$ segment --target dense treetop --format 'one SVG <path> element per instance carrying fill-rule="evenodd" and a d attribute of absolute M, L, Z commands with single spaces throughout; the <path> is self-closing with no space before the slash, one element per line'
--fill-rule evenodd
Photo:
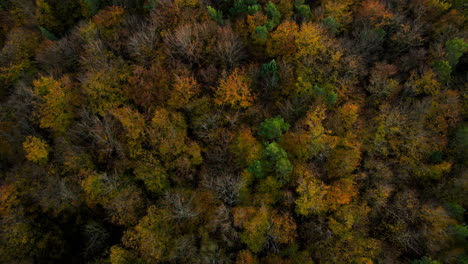
<path fill-rule="evenodd" d="M 57 0 L 0 0 L 0 263 L 234 263 L 238 264 L 377 263 L 468 263 L 466 214 L 468 179 L 468 70 L 467 5 L 460 0 Z"/>

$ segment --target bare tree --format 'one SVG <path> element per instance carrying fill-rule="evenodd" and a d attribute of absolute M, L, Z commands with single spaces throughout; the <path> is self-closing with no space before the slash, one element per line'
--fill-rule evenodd
<path fill-rule="evenodd" d="M 239 176 L 225 171 L 221 171 L 216 175 L 204 175 L 202 181 L 202 186 L 206 188 L 210 189 L 214 191 L 218 199 L 222 200 L 224 202 L 228 205 L 231 206 L 237 203 L 239 199 L 239 192 L 241 187 L 240 180 Z"/>
<path fill-rule="evenodd" d="M 185 219 L 196 217 L 198 213 L 194 211 L 193 202 L 194 197 L 192 195 L 183 193 L 180 191 L 175 192 L 166 192 L 164 196 L 164 200 L 163 202 L 168 209 L 172 212 L 172 218 L 179 221 Z"/>
<path fill-rule="evenodd" d="M 245 52 L 245 48 L 243 43 L 235 32 L 234 33 L 230 27 L 218 27 L 217 32 L 217 42 L 214 51 L 216 58 L 222 66 L 227 66 L 227 68 L 232 69 L 239 65 L 239 64 L 246 56 Z"/>

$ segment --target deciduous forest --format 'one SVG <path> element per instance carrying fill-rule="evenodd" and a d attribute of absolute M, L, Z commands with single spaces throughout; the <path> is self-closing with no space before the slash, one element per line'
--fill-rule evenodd
<path fill-rule="evenodd" d="M 387 264 L 468 264 L 467 220 L 468 192 L 468 4 L 463 0 L 0 0 L 0 264 L 52 263 L 129 264 L 160 263 L 231 264 L 312 264 L 316 263 Z"/>

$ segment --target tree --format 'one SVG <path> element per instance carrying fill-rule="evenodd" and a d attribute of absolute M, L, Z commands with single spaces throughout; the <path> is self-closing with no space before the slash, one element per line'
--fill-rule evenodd
<path fill-rule="evenodd" d="M 387 10 L 383 3 L 377 0 L 367 0 L 362 2 L 360 7 L 357 12 L 357 18 L 364 23 L 369 23 L 376 27 L 381 27 L 385 25 L 389 24 L 394 17 L 394 14 Z"/>
<path fill-rule="evenodd" d="M 295 6 L 296 12 L 301 21 L 309 21 L 312 17 L 312 13 L 309 5 L 304 3 L 306 2 L 303 0 L 296 0 L 295 2 Z"/>
<path fill-rule="evenodd" d="M 332 131 L 326 130 L 323 124 L 326 118 L 325 106 L 321 104 L 315 107 L 311 107 L 306 113 L 304 117 L 296 123 L 295 129 L 292 130 L 286 133 L 281 144 L 283 145 L 288 152 L 292 154 L 293 157 L 300 160 L 307 160 L 318 155 L 327 149 L 335 147 L 337 143 L 336 137 L 330 135 Z"/>
<path fill-rule="evenodd" d="M 113 264 L 120 264 L 135 263 L 139 264 L 144 262 L 138 259 L 137 259 L 135 255 L 129 250 L 128 250 L 116 245 L 115 245 L 110 248 L 110 263 Z"/>
<path fill-rule="evenodd" d="M 337 146 L 331 153 L 329 158 L 325 166 L 325 168 L 328 177 L 332 179 L 336 179 L 345 177 L 349 177 L 359 165 L 361 161 L 361 151 L 359 143 L 353 143 L 354 145 Z"/>
<path fill-rule="evenodd" d="M 95 208 L 97 204 L 100 205 L 104 208 L 114 224 L 128 226 L 136 224 L 144 207 L 144 201 L 142 198 L 142 193 L 140 189 L 134 185 L 126 183 L 121 176 L 113 175 L 109 175 L 106 173 L 98 173 L 94 171 L 83 171 L 81 172 L 83 179 L 81 185 L 85 195 L 85 199 L 87 203 L 91 208 Z"/>
<path fill-rule="evenodd" d="M 29 70 L 32 65 L 31 59 L 34 55 L 34 51 L 40 43 L 40 36 L 37 32 L 21 27 L 17 27 L 8 32 L 6 36 L 6 40 L 0 52 L 0 85 L 1 83 L 0 95 L 4 96 L 9 88 L 25 73 Z"/>
<path fill-rule="evenodd" d="M 337 208 L 341 205 L 350 204 L 353 198 L 358 195 L 355 183 L 352 179 L 347 178 L 341 179 L 337 181 L 330 185 L 329 189 L 326 194 L 325 199 L 328 208 L 332 210 Z"/>
<path fill-rule="evenodd" d="M 268 230 L 270 226 L 269 219 L 269 213 L 267 208 L 262 207 L 254 214 L 252 218 L 243 223 L 244 230 L 241 236 L 241 241 L 247 245 L 252 252 L 256 253 L 260 252 L 263 248 L 266 241 L 266 237 Z"/>
<path fill-rule="evenodd" d="M 142 144 L 145 134 L 145 121 L 140 113 L 127 106 L 121 108 L 111 109 L 110 112 L 120 123 L 123 127 L 126 138 L 127 148 L 128 153 L 131 158 L 136 158 L 143 153 Z"/>
<path fill-rule="evenodd" d="M 275 174 L 279 182 L 282 184 L 289 182 L 289 174 L 293 171 L 293 166 L 289 160 L 286 152 L 278 143 L 274 142 L 269 144 L 265 148 L 265 150 L 263 155 L 264 163 L 269 170 L 266 171 L 268 172 L 270 171 Z"/>
<path fill-rule="evenodd" d="M 149 112 L 151 110 L 157 105 L 161 104 L 169 100 L 171 80 L 171 76 L 167 70 L 159 63 L 154 63 L 149 69 L 139 66 L 135 66 L 131 75 L 129 78 L 129 84 L 124 87 L 125 95 L 134 101 L 138 105 Z M 174 96 L 179 95 L 179 92 L 174 92 Z M 187 86 L 181 86 L 181 88 L 187 88 Z"/>
<path fill-rule="evenodd" d="M 367 89 L 378 102 L 383 99 L 390 96 L 397 91 L 399 84 L 395 78 L 391 78 L 397 73 L 397 68 L 393 65 L 387 64 L 377 63 L 373 69 L 370 76 L 369 81 L 369 85 Z"/>
<path fill-rule="evenodd" d="M 136 178 L 143 181 L 145 185 L 147 190 L 156 194 L 160 194 L 169 187 L 169 176 L 166 170 L 158 159 L 147 152 L 140 160 L 136 162 L 135 166 L 134 171 Z"/>
<path fill-rule="evenodd" d="M 236 257 L 236 260 L 235 264 L 257 264 L 258 262 L 258 261 L 257 257 L 248 250 L 243 250 L 239 251 Z"/>
<path fill-rule="evenodd" d="M 233 108 L 245 108 L 249 106 L 253 103 L 254 97 L 250 90 L 251 81 L 249 77 L 243 71 L 237 68 L 229 75 L 221 80 L 218 87 L 215 92 L 215 97 L 214 102 L 219 105 L 225 105 L 229 106 Z"/>
<path fill-rule="evenodd" d="M 420 75 L 412 71 L 408 80 L 405 85 L 405 88 L 408 89 L 411 94 L 418 95 L 422 94 L 431 95 L 435 95 L 439 93 L 441 88 L 441 85 L 437 79 L 435 73 L 431 70 L 429 70 Z"/>
<path fill-rule="evenodd" d="M 196 142 L 190 140 L 187 136 L 187 125 L 181 113 L 170 111 L 161 107 L 155 111 L 148 130 L 149 140 L 151 144 L 157 151 L 158 156 L 168 170 L 175 170 L 181 173 L 186 173 L 190 171 L 194 165 L 198 165 L 202 163 L 201 148 Z"/>
<path fill-rule="evenodd" d="M 295 170 L 295 174 L 297 174 L 298 180 L 298 185 L 296 191 L 299 195 L 298 199 L 295 201 L 296 207 L 296 211 L 298 214 L 307 216 L 311 214 L 318 214 L 326 210 L 326 205 L 324 201 L 324 197 L 328 188 L 318 179 L 316 177 L 310 169 L 308 169 L 304 166 L 298 166 Z"/>
<path fill-rule="evenodd" d="M 282 117 L 278 116 L 279 117 L 276 117 L 264 120 L 260 125 L 259 129 L 258 134 L 261 138 L 268 142 L 279 140 L 284 133 L 289 129 L 290 125 L 287 122 L 286 123 Z"/>
<path fill-rule="evenodd" d="M 269 30 L 267 31 L 272 31 L 281 21 L 281 14 L 280 12 L 274 3 L 270 2 L 269 1 L 265 9 L 265 10 L 269 19 L 268 20 L 265 26 Z"/>
<path fill-rule="evenodd" d="M 23 143 L 23 148 L 26 153 L 26 158 L 31 161 L 39 164 L 43 164 L 47 163 L 49 154 L 50 148 L 46 141 L 43 139 L 38 137 L 32 136 L 28 136 L 24 142 Z"/>
<path fill-rule="evenodd" d="M 272 229 L 271 233 L 277 242 L 283 244 L 292 244 L 295 240 L 297 236 L 296 230 L 297 226 L 295 221 L 293 217 L 291 217 L 288 213 L 282 214 L 283 213 L 274 212 L 271 218 Z"/>
<path fill-rule="evenodd" d="M 459 59 L 464 53 L 468 52 L 468 43 L 466 43 L 463 39 L 459 38 L 453 38 L 455 39 L 448 40 L 446 43 L 446 47 L 448 59 L 449 62 L 451 67 L 453 68 L 458 64 L 459 60 Z"/>
<path fill-rule="evenodd" d="M 290 60 L 297 49 L 295 42 L 296 35 L 299 29 L 297 24 L 293 21 L 285 20 L 271 33 L 267 41 L 266 51 L 269 56 L 274 57 L 282 57 L 286 60 Z"/>
<path fill-rule="evenodd" d="M 137 250 L 145 261 L 153 261 L 160 262 L 169 259 L 172 250 L 174 250 L 174 239 L 171 234 L 173 227 L 168 220 L 170 213 L 166 210 L 152 206 L 148 208 L 147 215 L 141 219 L 135 227 L 126 231 L 123 237 L 123 244 L 127 247 Z"/>
<path fill-rule="evenodd" d="M 121 67 L 112 67 L 108 70 L 101 70 L 98 72 L 92 72 L 88 73 L 84 81 L 82 88 L 89 100 L 89 104 L 92 110 L 102 116 L 105 115 L 108 110 L 121 106 L 127 99 L 124 94 L 123 89 L 127 82 L 129 74 L 126 67 L 125 68 L 122 64 Z"/>
<path fill-rule="evenodd" d="M 438 75 L 441 81 L 442 81 L 445 83 L 449 82 L 451 77 L 452 67 L 451 67 L 449 62 L 445 60 L 441 60 L 434 63 L 433 66 L 434 69 Z"/>
<path fill-rule="evenodd" d="M 217 10 L 210 6 L 207 6 L 207 8 L 208 12 L 212 19 L 218 23 L 220 25 L 224 25 L 223 14 L 221 10 Z"/>
<path fill-rule="evenodd" d="M 260 159 L 262 151 L 262 146 L 253 135 L 251 129 L 245 128 L 240 131 L 236 139 L 232 143 L 230 148 L 231 152 L 235 155 L 238 162 L 244 166 L 250 165 L 253 161 Z"/>
<path fill-rule="evenodd" d="M 197 96 L 200 91 L 200 87 L 198 83 L 193 76 L 190 76 L 189 72 L 184 71 L 174 77 L 174 81 L 173 85 L 168 102 L 167 103 L 171 106 L 175 108 L 180 108 L 187 107 L 196 95 Z"/>
<path fill-rule="evenodd" d="M 440 264 L 440 262 L 436 260 L 434 260 L 431 258 L 426 256 L 418 260 L 414 260 L 410 263 L 413 264 Z"/>
<path fill-rule="evenodd" d="M 345 26 L 352 22 L 352 18 L 353 20 L 351 9 L 352 4 L 353 6 L 353 1 L 351 0 L 340 1 L 332 0 L 322 0 L 322 5 L 325 10 L 325 16 L 326 16 L 325 20 L 332 18 L 335 20 L 338 25 L 342 25 Z M 339 27 L 335 28 L 338 32 Z"/>
<path fill-rule="evenodd" d="M 72 92 L 70 88 L 70 80 L 66 79 L 59 81 L 55 80 L 51 77 L 43 77 L 33 82 L 35 95 L 39 98 L 38 112 L 37 114 L 41 128 L 50 128 L 55 132 L 60 133 L 64 133 L 73 120 L 74 116 L 71 107 L 72 106 L 71 102 Z"/>

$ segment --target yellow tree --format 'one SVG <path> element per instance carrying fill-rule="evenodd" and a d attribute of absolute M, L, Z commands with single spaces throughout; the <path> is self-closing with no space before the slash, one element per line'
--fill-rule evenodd
<path fill-rule="evenodd" d="M 48 158 L 49 150 L 50 148 L 46 141 L 40 138 L 33 136 L 28 136 L 24 142 L 23 143 L 23 148 L 26 153 L 26 158 L 31 161 L 40 164 L 44 164 L 47 162 Z"/>
<path fill-rule="evenodd" d="M 175 169 L 181 172 L 189 170 L 194 165 L 202 164 L 201 148 L 198 144 L 187 137 L 187 125 L 182 114 L 162 108 L 155 110 L 154 116 L 147 131 L 149 136 L 150 143 L 154 146 L 160 159 L 164 162 L 168 169 Z"/>
<path fill-rule="evenodd" d="M 38 111 L 36 114 L 39 118 L 40 128 L 49 128 L 58 133 L 64 133 L 72 121 L 73 117 L 71 99 L 72 96 L 69 81 L 66 77 L 63 81 L 58 81 L 50 77 L 42 77 L 33 82 L 35 95 L 39 98 Z"/>
<path fill-rule="evenodd" d="M 175 76 L 172 89 L 170 95 L 170 97 L 168 101 L 168 105 L 177 108 L 183 108 L 187 106 L 190 102 L 200 91 L 200 87 L 198 83 L 193 76 L 192 76 L 187 72 L 183 72 Z"/>
<path fill-rule="evenodd" d="M 297 47 L 297 51 L 294 56 L 296 67 L 297 82 L 296 84 L 297 94 L 306 93 L 314 96 L 314 90 L 317 84 L 332 84 L 337 81 L 338 71 L 337 71 L 342 63 L 343 52 L 336 42 L 328 36 L 324 28 L 317 24 L 311 23 L 306 23 L 301 26 L 296 36 L 295 42 Z"/>
<path fill-rule="evenodd" d="M 215 92 L 215 97 L 214 102 L 219 105 L 225 105 L 229 106 L 233 108 L 245 108 L 249 106 L 253 103 L 254 97 L 250 90 L 251 81 L 249 77 L 243 71 L 237 68 L 229 75 L 221 80 L 219 85 Z"/>
<path fill-rule="evenodd" d="M 325 198 L 325 202 L 327 203 L 327 207 L 332 210 L 337 209 L 339 205 L 349 204 L 352 200 L 358 194 L 357 189 L 355 183 L 352 179 L 347 178 L 341 179 L 335 182 L 331 185 L 327 191 Z"/>
<path fill-rule="evenodd" d="M 230 147 L 231 151 L 236 157 L 239 163 L 245 166 L 249 165 L 254 161 L 260 159 L 262 151 L 262 147 L 260 143 L 254 136 L 250 128 L 243 128 L 239 133 L 237 137 L 233 142 Z"/>
<path fill-rule="evenodd" d="M 113 116 L 117 118 L 123 127 L 125 133 L 127 146 L 127 150 L 131 158 L 135 158 L 143 153 L 142 145 L 141 145 L 145 135 L 145 121 L 142 115 L 128 106 L 123 107 L 110 110 L 110 112 Z"/>
<path fill-rule="evenodd" d="M 295 53 L 297 49 L 295 41 L 296 36 L 299 29 L 298 25 L 293 21 L 286 20 L 277 27 L 271 34 L 267 41 L 266 51 L 269 56 L 274 57 L 282 57 L 286 60 L 291 59 L 290 57 Z"/>
<path fill-rule="evenodd" d="M 149 263 L 158 263 L 167 260 L 171 252 L 174 248 L 174 241 L 170 233 L 173 227 L 173 225 L 168 221 L 170 218 L 170 213 L 168 210 L 160 209 L 152 205 L 148 210 L 147 215 L 141 219 L 135 227 L 126 231 L 123 237 L 123 244 L 128 247 L 137 250 L 142 258 Z"/>
<path fill-rule="evenodd" d="M 326 130 L 322 124 L 326 117 L 326 109 L 324 105 L 318 105 L 318 106 L 310 108 L 305 117 L 298 122 L 294 130 L 286 133 L 283 139 L 282 145 L 284 146 L 287 151 L 294 155 L 297 159 L 304 160 L 309 159 L 325 149 L 334 147 L 336 144 L 336 138 L 330 135 L 330 131 Z"/>
<path fill-rule="evenodd" d="M 322 0 L 322 8 L 323 7 L 325 12 L 325 16 L 330 17 L 332 17 L 337 20 L 338 23 L 342 25 L 346 25 L 352 22 L 352 16 L 351 7 L 354 1 L 352 0 Z"/>
<path fill-rule="evenodd" d="M 299 196 L 295 203 L 296 203 L 296 211 L 298 214 L 308 216 L 306 215 L 322 213 L 326 209 L 326 205 L 324 202 L 324 197 L 327 190 L 327 186 L 317 179 L 311 170 L 302 165 L 303 166 L 296 166 L 295 173 L 298 178 L 298 186 L 296 190 Z"/>
<path fill-rule="evenodd" d="M 257 253 L 262 250 L 266 241 L 266 237 L 270 226 L 269 219 L 269 212 L 266 207 L 262 207 L 255 212 L 254 216 L 243 224 L 244 230 L 242 234 L 241 233 L 241 238 L 242 242 L 246 244 L 252 252 Z"/>

